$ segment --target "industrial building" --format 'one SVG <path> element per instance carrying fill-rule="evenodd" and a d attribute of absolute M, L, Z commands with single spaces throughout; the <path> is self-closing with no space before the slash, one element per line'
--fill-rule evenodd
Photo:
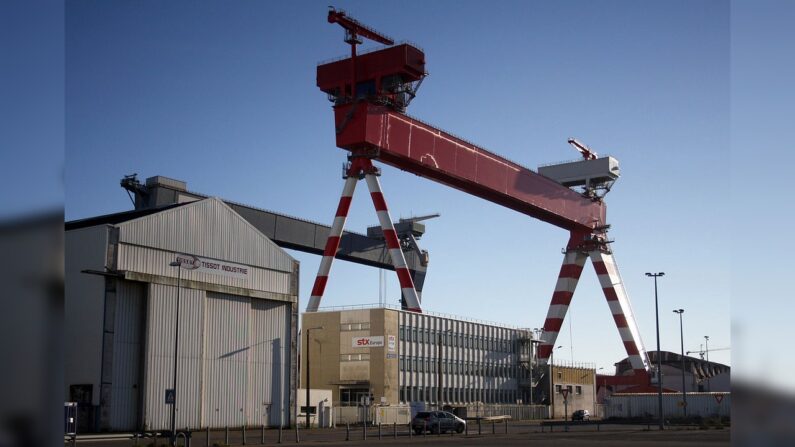
<path fill-rule="evenodd" d="M 532 331 L 426 313 L 421 314 L 388 307 L 379 306 L 370 308 L 320 310 L 302 314 L 302 366 L 301 382 L 304 387 L 308 369 L 311 388 L 331 388 L 334 406 L 357 406 L 363 397 L 382 405 L 408 404 L 416 401 L 437 405 L 496 404 L 531 403 L 530 369 L 535 347 Z M 310 365 L 305 364 L 308 356 L 311 360 Z"/>
<path fill-rule="evenodd" d="M 596 377 L 596 369 L 591 365 L 573 363 L 569 365 L 556 365 L 550 364 L 540 367 L 546 377 L 551 377 L 551 390 L 548 394 L 549 398 L 546 397 L 546 385 L 550 383 L 542 377 L 538 392 L 540 401 L 550 406 L 549 413 L 549 418 L 562 418 L 566 415 L 570 416 L 575 410 L 588 410 L 591 415 L 597 416 Z"/>
<path fill-rule="evenodd" d="M 297 373 L 298 263 L 226 204 L 214 197 L 67 222 L 65 241 L 65 353 L 64 400 L 78 402 L 78 431 L 161 430 L 170 428 L 172 404 L 166 402 L 176 395 L 176 429 L 233 426 L 287 424 L 294 413 Z"/>

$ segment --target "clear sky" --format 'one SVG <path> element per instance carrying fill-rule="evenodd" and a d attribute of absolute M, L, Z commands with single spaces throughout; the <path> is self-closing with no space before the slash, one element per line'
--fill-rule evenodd
<path fill-rule="evenodd" d="M 730 191 L 730 13 L 724 1 L 633 2 L 629 1 L 489 2 L 340 2 L 335 5 L 396 39 L 412 40 L 425 50 L 429 75 L 409 110 L 411 114 L 527 166 L 577 158 L 565 139 L 576 137 L 600 153 L 620 159 L 622 175 L 607 198 L 612 244 L 648 350 L 656 349 L 653 284 L 643 273 L 664 270 L 660 285 L 661 349 L 679 352 L 679 325 L 673 309 L 685 308 L 685 350 L 698 350 L 707 334 L 712 348 L 730 347 L 731 257 L 747 239 L 726 223 L 736 218 Z M 66 12 L 66 218 L 74 219 L 130 209 L 130 201 L 118 183 L 124 174 L 163 175 L 187 181 L 191 190 L 330 224 L 342 186 L 340 171 L 346 153 L 335 147 L 331 105 L 315 85 L 315 64 L 347 52 L 341 28 L 326 23 L 327 2 L 68 1 Z M 429 222 L 421 245 L 431 253 L 423 300 L 425 309 L 526 327 L 543 325 L 568 235 L 562 230 L 416 176 L 384 166 L 381 182 L 394 218 L 437 212 L 443 217 Z M 591 266 L 585 270 L 560 337 L 559 359 L 593 362 L 609 371 L 626 355 Z M 336 261 L 323 306 L 373 303 L 378 301 L 378 270 Z M 361 184 L 352 209 L 347 229 L 361 231 L 378 221 Z M 301 262 L 301 308 L 305 307 L 320 257 L 291 251 Z M 396 277 L 389 275 L 389 302 L 399 300 Z M 731 364 L 729 349 L 710 353 L 710 359 Z"/>

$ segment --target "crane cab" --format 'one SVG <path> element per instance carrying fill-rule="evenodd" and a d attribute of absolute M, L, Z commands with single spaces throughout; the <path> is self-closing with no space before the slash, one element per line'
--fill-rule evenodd
<path fill-rule="evenodd" d="M 598 158 L 581 160 L 541 166 L 538 169 L 538 173 L 563 185 L 570 188 L 581 187 L 586 195 L 594 197 L 601 197 L 608 191 L 620 174 L 618 159 L 608 156 Z M 599 195 L 600 190 L 603 194 Z"/>
<path fill-rule="evenodd" d="M 372 102 L 390 106 L 396 110 L 403 111 L 413 98 L 420 83 L 425 76 L 425 57 L 423 51 L 412 45 L 405 43 L 365 53 L 356 56 L 356 96 Z M 317 86 L 328 95 L 330 100 L 336 104 L 344 104 L 352 101 L 351 87 L 352 73 L 352 57 L 321 64 L 317 68 Z"/>

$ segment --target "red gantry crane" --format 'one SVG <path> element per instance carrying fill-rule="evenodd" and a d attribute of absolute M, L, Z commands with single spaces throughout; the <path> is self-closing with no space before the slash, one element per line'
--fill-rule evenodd
<path fill-rule="evenodd" d="M 619 174 L 618 162 L 612 157 L 600 157 L 574 138 L 568 141 L 583 155 L 583 160 L 541 167 L 536 172 L 403 113 L 426 75 L 424 52 L 408 43 L 394 45 L 392 40 L 351 18 L 345 12 L 330 8 L 327 20 L 345 28 L 345 42 L 351 45 L 351 57 L 317 66 L 317 85 L 334 104 L 337 146 L 350 152 L 344 175 L 345 183 L 307 309 L 310 313 L 318 309 L 343 229 L 357 180 L 366 180 L 401 286 L 405 310 L 421 312 L 420 302 L 411 280 L 378 180 L 381 171 L 372 164 L 375 160 L 452 187 L 554 225 L 570 232 L 562 265 L 544 326 L 543 341 L 538 350 L 539 362 L 547 364 L 586 260 L 591 259 L 639 384 L 649 377 L 650 363 L 607 237 L 606 206 L 602 199 Z M 389 46 L 357 56 L 356 45 L 362 43 L 361 36 Z"/>

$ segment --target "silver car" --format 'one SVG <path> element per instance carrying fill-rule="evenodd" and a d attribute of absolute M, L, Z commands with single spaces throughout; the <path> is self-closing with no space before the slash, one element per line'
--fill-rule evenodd
<path fill-rule="evenodd" d="M 412 420 L 412 428 L 417 435 L 422 434 L 426 429 L 432 433 L 444 433 L 450 431 L 455 431 L 461 434 L 466 428 L 466 421 L 449 412 L 441 411 L 427 411 L 423 412 L 418 412 Z"/>

